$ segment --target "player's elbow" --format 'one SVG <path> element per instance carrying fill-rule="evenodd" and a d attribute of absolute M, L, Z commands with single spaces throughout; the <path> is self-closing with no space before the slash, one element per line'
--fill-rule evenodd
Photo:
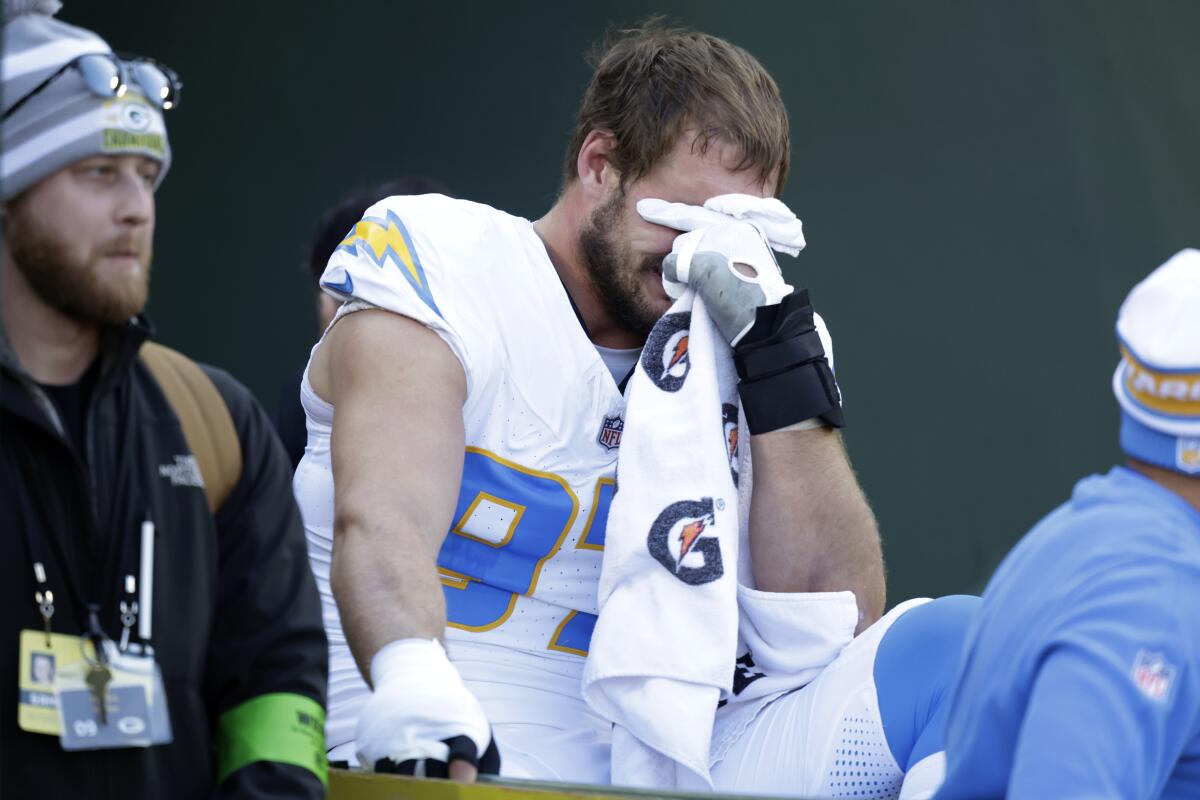
<path fill-rule="evenodd" d="M 422 524 L 403 509 L 355 502 L 354 497 L 347 497 L 344 502 L 339 501 L 335 512 L 332 560 L 335 574 L 340 564 L 353 564 L 389 562 L 397 558 L 407 561 L 433 563 L 441 540 L 422 533 L 429 524 Z"/>
<path fill-rule="evenodd" d="M 335 511 L 333 528 L 334 534 L 334 551 L 355 545 L 364 539 L 370 538 L 371 530 L 370 514 L 363 508 L 363 504 L 355 502 L 352 498 L 339 496 Z"/>
<path fill-rule="evenodd" d="M 856 634 L 861 632 L 881 618 L 886 606 L 886 595 L 885 580 L 882 563 L 876 575 L 869 576 L 863 583 L 863 587 L 855 592 L 857 604 L 859 609 L 859 621 L 856 627 Z"/>
<path fill-rule="evenodd" d="M 886 606 L 886 571 L 882 553 L 881 540 L 875 518 L 868 510 L 863 523 L 864 530 L 859 539 L 861 551 L 853 558 L 859 569 L 859 574 L 854 582 L 854 590 L 861 617 L 856 632 L 860 632 L 881 618 Z"/>

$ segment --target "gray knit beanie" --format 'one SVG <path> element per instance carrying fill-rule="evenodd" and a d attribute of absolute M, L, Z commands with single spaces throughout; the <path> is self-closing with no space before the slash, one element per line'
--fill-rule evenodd
<path fill-rule="evenodd" d="M 171 153 L 161 110 L 146 101 L 134 84 L 119 98 L 101 98 L 89 91 L 80 73 L 70 68 L 22 106 L 0 127 L 0 181 L 5 202 L 49 175 L 84 158 L 104 154 L 139 154 L 162 162 L 155 188 L 160 184 L 170 165 Z M 112 53 L 108 44 L 96 34 L 52 18 L 62 6 L 58 0 L 4 0 L 3 56 L 0 60 L 0 97 L 6 112 L 49 76 L 80 55 Z"/>

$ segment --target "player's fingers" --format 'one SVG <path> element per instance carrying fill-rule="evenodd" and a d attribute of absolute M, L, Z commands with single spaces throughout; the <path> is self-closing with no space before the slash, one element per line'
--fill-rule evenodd
<path fill-rule="evenodd" d="M 461 759 L 454 759 L 449 764 L 448 775 L 451 780 L 470 783 L 475 782 L 478 774 L 477 767 L 465 760 Z"/>
<path fill-rule="evenodd" d="M 709 271 L 725 269 L 729 261 L 726 257 L 718 253 L 706 251 L 701 251 L 693 254 L 688 265 L 679 265 L 679 253 L 673 252 L 667 255 L 662 262 L 662 269 L 664 278 L 669 281 L 687 284 L 691 283 L 694 274 L 702 274 Z"/>
<path fill-rule="evenodd" d="M 683 282 L 679 277 L 677 268 L 678 258 L 678 253 L 670 253 L 664 259 L 662 263 L 662 270 L 664 278 L 673 282 Z"/>

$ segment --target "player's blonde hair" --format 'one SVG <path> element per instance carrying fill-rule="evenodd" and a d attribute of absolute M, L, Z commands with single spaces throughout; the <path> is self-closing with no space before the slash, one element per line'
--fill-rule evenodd
<path fill-rule="evenodd" d="M 668 27 L 657 17 L 635 28 L 615 32 L 596 52 L 594 72 L 579 109 L 577 125 L 564 161 L 564 185 L 576 179 L 576 161 L 583 143 L 592 130 L 610 131 L 618 142 L 609 159 L 622 176 L 622 185 L 648 174 L 687 130 L 698 131 L 694 145 L 703 152 L 712 138 L 735 146 L 742 157 L 736 169 L 754 169 L 765 184 L 774 175 L 776 195 L 782 192 L 790 159 L 789 121 L 777 84 L 762 65 L 745 50 L 712 35 Z"/>

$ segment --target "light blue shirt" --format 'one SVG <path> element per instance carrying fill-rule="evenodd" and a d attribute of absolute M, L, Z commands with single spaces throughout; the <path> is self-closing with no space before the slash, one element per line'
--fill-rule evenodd
<path fill-rule="evenodd" d="M 1200 798 L 1200 513 L 1174 494 L 1133 470 L 1118 466 L 1105 475 L 1079 481 L 1070 500 L 1039 523 L 1005 559 L 988 586 L 967 637 L 961 670 L 953 692 L 947 731 L 947 777 L 938 798 Z"/>

